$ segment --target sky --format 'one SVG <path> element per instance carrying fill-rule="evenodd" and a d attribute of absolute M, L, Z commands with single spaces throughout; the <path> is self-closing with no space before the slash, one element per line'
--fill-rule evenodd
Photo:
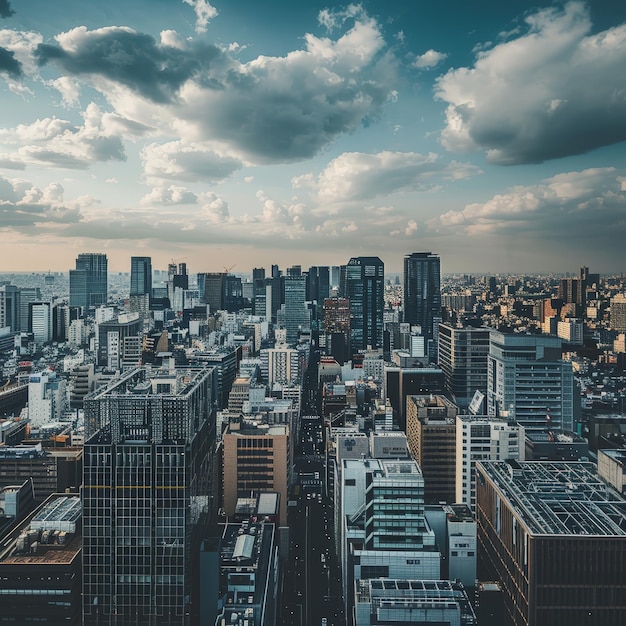
<path fill-rule="evenodd" d="M 389 272 L 401 272 L 403 255 L 426 250 L 440 255 L 443 272 L 525 273 L 574 272 L 583 264 L 602 274 L 625 271 L 626 215 L 626 3 L 604 0 L 583 2 L 371 0 L 357 4 L 303 0 L 106 0 L 0 0 L 0 271 L 68 271 L 80 252 L 106 252 L 110 271 L 129 272 L 131 255 L 151 255 L 156 269 L 184 260 L 192 273 L 210 271 L 250 272 L 253 267 L 344 264 L 353 256 L 380 256 Z"/>

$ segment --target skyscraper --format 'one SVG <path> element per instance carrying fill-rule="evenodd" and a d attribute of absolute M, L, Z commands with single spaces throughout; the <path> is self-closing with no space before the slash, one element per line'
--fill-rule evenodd
<path fill-rule="evenodd" d="M 345 291 L 344 296 L 350 300 L 350 317 L 351 349 L 353 353 L 370 348 L 378 348 L 383 346 L 384 277 L 384 264 L 379 257 L 352 257 L 347 265 L 345 272 Z"/>
<path fill-rule="evenodd" d="M 489 350 L 489 329 L 472 327 L 458 328 L 448 324 L 440 324 L 439 328 L 438 355 L 438 364 L 443 371 L 445 378 L 446 392 L 460 408 L 467 408 L 477 390 L 485 396 L 487 388 L 487 357 Z"/>
<path fill-rule="evenodd" d="M 107 278 L 108 262 L 106 254 L 98 253 L 81 253 L 77 257 L 74 270 L 70 270 L 69 274 L 70 282 L 70 306 L 77 306 L 86 308 L 99 306 L 107 303 Z"/>
<path fill-rule="evenodd" d="M 436 345 L 438 325 L 441 320 L 440 257 L 430 252 L 417 252 L 405 256 L 404 261 L 404 321 L 412 326 L 421 326 L 421 334 L 425 337 L 428 347 L 428 352 L 431 358 L 436 357 Z"/>
<path fill-rule="evenodd" d="M 182 626 L 193 622 L 198 610 L 196 556 L 214 504 L 210 483 L 213 477 L 211 450 L 215 435 L 213 418 L 213 367 L 162 371 L 137 369 L 84 399 L 88 438 L 84 446 L 83 513 L 83 611 L 85 623 L 111 626 L 176 624 Z"/>
<path fill-rule="evenodd" d="M 130 290 L 130 296 L 139 295 L 151 295 L 152 287 L 152 270 L 151 257 L 147 257 L 131 256 L 131 263 Z"/>
<path fill-rule="evenodd" d="M 505 334 L 491 329 L 488 362 L 487 398 L 487 412 L 490 417 L 512 417 L 527 430 L 571 430 L 573 426 L 573 375 L 571 362 L 562 360 L 561 347 L 562 340 L 558 337 L 542 335 Z"/>
<path fill-rule="evenodd" d="M 290 344 L 297 342 L 300 330 L 310 330 L 310 313 L 305 304 L 306 296 L 306 276 L 293 272 L 295 273 L 288 273 L 284 278 L 284 300 L 285 326 L 287 333 L 287 343 Z"/>

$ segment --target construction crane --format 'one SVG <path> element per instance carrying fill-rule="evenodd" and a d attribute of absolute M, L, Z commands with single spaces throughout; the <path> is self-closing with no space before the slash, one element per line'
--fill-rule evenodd
<path fill-rule="evenodd" d="M 227 274 L 237 265 L 235 264 L 233 264 L 233 265 L 229 267 L 223 266 L 223 268 Z"/>

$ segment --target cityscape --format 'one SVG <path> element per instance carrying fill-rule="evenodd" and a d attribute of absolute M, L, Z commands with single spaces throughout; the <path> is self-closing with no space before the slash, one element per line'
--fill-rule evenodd
<path fill-rule="evenodd" d="M 626 165 L 626 3 L 609 0 L 521 0 L 470 2 L 219 0 L 0 1 L 0 626 L 626 626 Z"/>
<path fill-rule="evenodd" d="M 443 274 L 438 253 L 407 252 L 402 273 L 386 275 L 384 261 L 376 256 L 352 257 L 342 266 L 255 267 L 249 273 L 199 272 L 174 259 L 164 270 L 153 268 L 150 256 L 130 256 L 127 273 L 109 273 L 106 253 L 80 252 L 70 272 L 6 273 L 0 283 L 0 590 L 3 621 L 20 624 L 273 625 L 543 625 L 622 624 L 626 611 L 626 276 L 597 274 L 585 266 L 567 276 Z"/>

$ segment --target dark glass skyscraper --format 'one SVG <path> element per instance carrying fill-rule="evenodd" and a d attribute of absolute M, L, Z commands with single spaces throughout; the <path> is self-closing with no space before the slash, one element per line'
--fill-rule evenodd
<path fill-rule="evenodd" d="M 70 282 L 70 306 L 91 307 L 99 306 L 107 303 L 107 280 L 108 262 L 106 254 L 98 253 L 82 253 L 77 256 L 75 270 L 70 270 L 69 274 Z"/>
<path fill-rule="evenodd" d="M 420 326 L 422 334 L 425 338 L 427 343 L 436 339 L 437 325 L 441 320 L 440 260 L 439 256 L 429 252 L 417 252 L 405 256 L 404 261 L 404 321 L 412 326 Z"/>
<path fill-rule="evenodd" d="M 215 436 L 213 367 L 162 371 L 136 369 L 85 399 L 86 439 L 84 447 L 83 513 L 83 615 L 85 624 L 116 626 L 186 625 L 196 623 L 199 605 L 197 563 L 200 539 L 206 536 L 207 526 L 216 498 L 212 498 L 211 482 L 215 477 L 211 452 Z"/>
<path fill-rule="evenodd" d="M 379 257 L 356 257 L 350 259 L 346 267 L 345 278 L 345 295 L 350 301 L 350 319 L 351 347 L 352 353 L 366 349 L 370 346 L 375 349 L 383 346 L 384 278 L 384 264 Z"/>
<path fill-rule="evenodd" d="M 147 257 L 131 256 L 130 295 L 151 295 L 152 287 L 152 272 L 151 257 Z"/>

